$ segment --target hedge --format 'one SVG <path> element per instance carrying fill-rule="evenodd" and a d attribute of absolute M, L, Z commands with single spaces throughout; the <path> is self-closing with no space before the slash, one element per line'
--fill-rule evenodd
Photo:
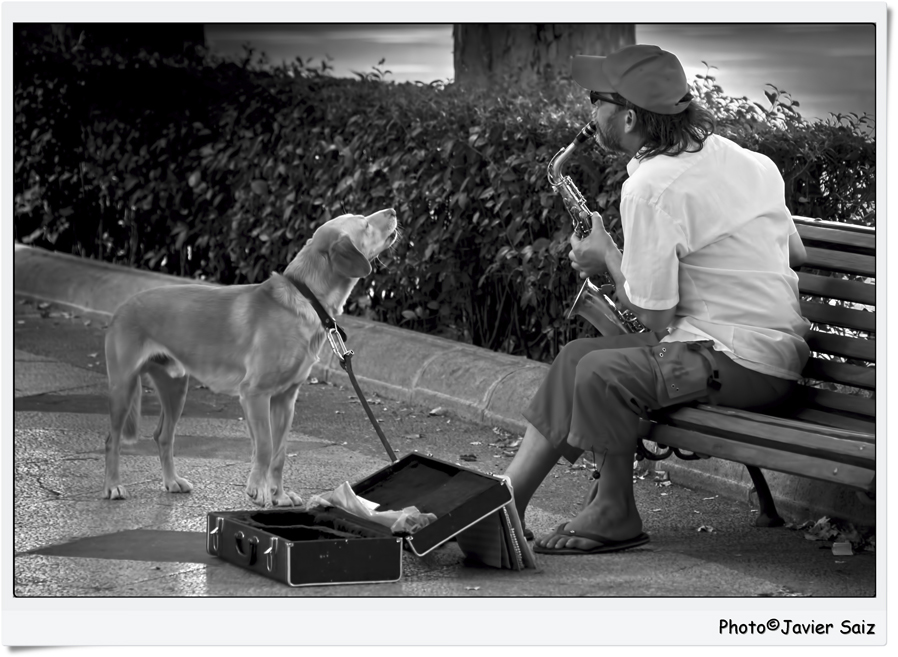
<path fill-rule="evenodd" d="M 346 312 L 546 362 L 570 339 L 593 331 L 585 322 L 567 322 L 563 315 L 580 283 L 567 261 L 570 221 L 546 179 L 546 163 L 587 121 L 587 103 L 573 83 L 561 80 L 556 88 L 497 88 L 470 93 L 451 84 L 396 84 L 380 68 L 354 79 L 333 79 L 326 63 L 316 68 L 309 61 L 269 68 L 250 54 L 241 62 L 226 61 L 199 50 L 172 58 L 146 52 L 125 56 L 105 50 L 66 50 L 57 43 L 17 38 L 14 44 L 15 238 L 23 242 L 132 266 L 228 284 L 258 282 L 284 267 L 318 225 L 345 211 L 366 214 L 385 207 L 397 208 L 403 238 L 353 293 Z M 805 123 L 788 93 L 771 86 L 768 106 L 726 96 L 710 74 L 696 77 L 693 90 L 720 116 L 719 132 L 774 159 L 786 178 L 786 202 L 793 213 L 873 225 L 876 151 L 869 116 L 834 116 L 825 122 Z M 617 207 L 627 161 L 584 147 L 573 156 L 565 168 L 622 247 Z"/>

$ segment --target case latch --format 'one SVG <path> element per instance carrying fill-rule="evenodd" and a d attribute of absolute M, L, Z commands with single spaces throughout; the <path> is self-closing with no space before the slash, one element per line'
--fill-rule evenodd
<path fill-rule="evenodd" d="M 278 537 L 272 535 L 270 543 L 270 547 L 264 552 L 266 559 L 266 568 L 268 572 L 273 572 L 275 565 L 275 557 L 277 553 L 279 545 Z"/>
<path fill-rule="evenodd" d="M 209 540 L 208 551 L 216 556 L 219 554 L 220 540 L 223 528 L 224 518 L 220 517 L 216 517 L 215 520 L 216 526 L 209 531 Z"/>

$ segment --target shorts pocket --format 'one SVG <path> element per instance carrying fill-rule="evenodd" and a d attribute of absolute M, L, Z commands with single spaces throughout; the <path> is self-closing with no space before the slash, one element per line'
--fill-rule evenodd
<path fill-rule="evenodd" d="M 711 351 L 713 342 L 708 341 L 698 342 L 675 342 L 661 343 L 651 348 L 656 377 L 656 391 L 661 407 L 701 400 L 710 401 L 711 391 L 719 388 L 716 369 Z"/>

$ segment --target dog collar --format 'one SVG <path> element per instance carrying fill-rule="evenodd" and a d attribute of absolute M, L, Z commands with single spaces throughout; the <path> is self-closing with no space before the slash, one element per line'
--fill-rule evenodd
<path fill-rule="evenodd" d="M 324 307 L 307 286 L 303 282 L 287 277 L 300 293 L 309 300 L 319 317 L 322 324 L 329 333 L 335 331 L 339 333 L 341 340 L 346 341 L 346 335 L 342 328 L 338 326 L 334 318 L 329 315 Z"/>

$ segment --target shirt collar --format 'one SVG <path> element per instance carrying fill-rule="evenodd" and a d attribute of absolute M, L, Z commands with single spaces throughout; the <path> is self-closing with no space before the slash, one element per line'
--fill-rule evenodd
<path fill-rule="evenodd" d="M 638 159 L 639 155 L 645 151 L 647 147 L 642 147 L 637 153 L 627 164 L 626 168 L 627 168 L 628 175 L 632 177 L 642 162 L 642 160 Z"/>

